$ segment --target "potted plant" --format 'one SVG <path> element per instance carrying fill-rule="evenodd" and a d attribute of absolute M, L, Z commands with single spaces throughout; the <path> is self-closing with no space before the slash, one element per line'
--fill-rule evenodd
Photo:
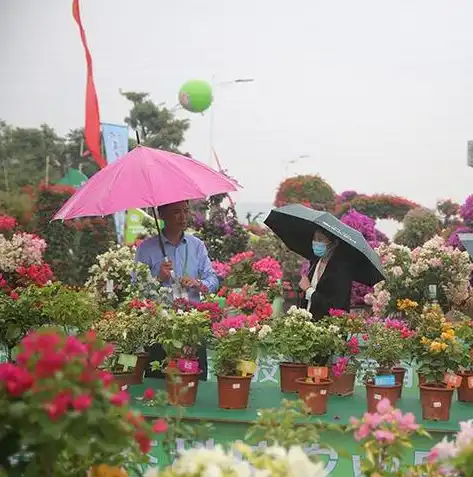
<path fill-rule="evenodd" d="M 211 323 L 208 312 L 194 309 L 188 311 L 178 310 L 165 310 L 160 318 L 159 331 L 154 341 L 161 343 L 166 354 L 165 363 L 159 363 L 164 370 L 169 402 L 173 404 L 178 404 L 184 406 L 192 406 L 195 402 L 198 388 L 200 372 L 197 357 L 197 349 L 201 346 L 206 344 L 211 335 Z"/>
<path fill-rule="evenodd" d="M 347 312 L 343 310 L 330 309 L 328 317 L 323 321 L 328 325 L 332 324 L 340 327 L 340 334 L 346 345 L 342 348 L 340 356 L 336 356 L 329 371 L 329 378 L 333 381 L 330 390 L 330 395 L 347 396 L 353 395 L 356 377 L 361 364 L 357 357 L 360 352 L 360 338 L 365 329 L 365 316 L 361 313 Z"/>
<path fill-rule="evenodd" d="M 449 420 L 452 399 L 455 388 L 460 386 L 463 377 L 455 375 L 461 366 L 469 362 L 469 349 L 457 339 L 453 324 L 447 321 L 439 305 L 433 305 L 424 309 L 421 320 L 421 324 L 417 333 L 416 354 L 419 375 L 423 378 L 420 385 L 420 395 L 423 414 L 423 418 L 427 420 Z"/>
<path fill-rule="evenodd" d="M 280 377 L 280 388 L 282 393 L 295 393 L 298 389 L 297 379 L 306 377 L 308 364 L 310 356 L 307 352 L 307 348 L 306 343 L 310 340 L 314 330 L 314 326 L 311 313 L 303 309 L 292 306 L 285 315 L 276 317 L 272 319 L 270 325 L 272 329 L 272 333 L 268 334 L 264 341 L 264 345 L 269 355 L 277 359 L 284 359 L 279 363 Z"/>
<path fill-rule="evenodd" d="M 401 360 L 405 354 L 405 343 L 398 330 L 388 326 L 381 320 L 372 320 L 368 325 L 366 339 L 366 347 L 364 355 L 370 361 L 364 373 L 364 379 L 366 388 L 368 412 L 375 412 L 378 402 L 387 397 L 393 406 L 400 397 L 401 384 L 396 381 L 393 369 Z"/>
<path fill-rule="evenodd" d="M 300 397 L 310 409 L 312 414 L 321 415 L 326 413 L 327 409 L 327 401 L 332 380 L 328 377 L 329 369 L 335 356 L 339 355 L 344 346 L 344 341 L 341 336 L 340 329 L 337 325 L 323 323 L 321 324 L 313 324 L 313 331 L 305 345 L 305 352 L 308 357 L 307 377 L 297 379 L 298 393 Z"/>
<path fill-rule="evenodd" d="M 160 302 L 167 298 L 167 289 L 160 286 L 159 281 L 151 275 L 149 267 L 142 263 L 135 261 L 136 247 L 132 246 L 114 245 L 107 251 L 97 257 L 97 263 L 90 268 L 90 276 L 85 285 L 87 289 L 94 293 L 101 302 L 106 306 L 115 308 L 132 298 L 156 300 Z"/>
<path fill-rule="evenodd" d="M 464 402 L 473 402 L 473 321 L 468 317 L 464 316 L 462 320 L 455 324 L 456 335 L 463 343 L 469 351 L 468 357 L 469 359 L 457 374 L 463 378 L 460 386 L 458 389 L 458 400 Z"/>
<path fill-rule="evenodd" d="M 163 311 L 159 306 L 149 300 L 133 299 L 121 305 L 117 311 L 105 311 L 99 320 L 93 324 L 93 328 L 100 339 L 112 343 L 115 347 L 115 353 L 107 363 L 109 368 L 123 385 L 132 384 L 142 384 L 143 376 L 149 359 L 148 354 L 144 351 L 145 347 L 155 342 L 157 336 L 160 331 Z"/>
<path fill-rule="evenodd" d="M 225 409 L 245 409 L 248 404 L 251 380 L 256 369 L 256 362 L 260 340 L 265 338 L 267 334 L 272 331 L 269 325 L 261 325 L 257 315 L 240 315 L 236 316 L 229 316 L 220 322 L 213 324 L 212 329 L 214 337 L 213 344 L 213 363 L 214 371 L 217 376 L 219 407 Z"/>
<path fill-rule="evenodd" d="M 65 335 L 49 329 L 31 333 L 22 340 L 16 364 L 6 363 L 0 365 L 0 420 L 2 424 L 1 466 L 6 475 L 64 476 L 83 477 L 101 463 L 114 467 L 120 467 L 126 464 L 134 467 L 147 461 L 147 455 L 151 449 L 151 442 L 155 435 L 152 428 L 159 430 L 157 426 L 146 421 L 141 414 L 131 409 L 129 405 L 130 396 L 124 391 L 120 391 L 110 374 L 98 368 L 112 351 L 113 346 L 101 344 L 91 332 L 79 337 Z"/>
<path fill-rule="evenodd" d="M 269 300 L 273 303 L 274 311 L 278 313 L 282 313 L 283 297 L 283 293 L 284 287 L 289 285 L 282 281 L 283 273 L 280 263 L 274 258 L 267 256 L 259 259 L 255 258 L 254 252 L 248 251 L 234 255 L 227 264 L 223 264 L 217 263 L 217 268 L 223 281 L 223 285 L 231 289 L 240 289 L 248 285 L 253 285 L 257 291 L 262 291 L 267 293 Z"/>

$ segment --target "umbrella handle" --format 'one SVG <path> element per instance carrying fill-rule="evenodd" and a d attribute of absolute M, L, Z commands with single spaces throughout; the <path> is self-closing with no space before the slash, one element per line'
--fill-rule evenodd
<path fill-rule="evenodd" d="M 161 232 L 159 224 L 159 221 L 156 212 L 155 207 L 152 207 L 152 212 L 157 230 L 158 234 L 158 239 L 159 245 L 165 261 L 169 260 L 165 251 Z"/>

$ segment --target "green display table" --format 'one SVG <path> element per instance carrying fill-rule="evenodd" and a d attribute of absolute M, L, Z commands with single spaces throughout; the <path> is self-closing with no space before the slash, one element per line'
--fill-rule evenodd
<path fill-rule="evenodd" d="M 256 420 L 258 409 L 278 408 L 282 399 L 297 399 L 296 395 L 282 394 L 275 383 L 261 383 L 256 380 L 252 385 L 248 409 L 239 411 L 218 409 L 217 385 L 215 381 L 200 382 L 196 405 L 185 410 L 184 419 L 191 421 L 203 421 L 212 423 L 214 429 L 211 440 L 201 444 L 207 447 L 220 443 L 225 443 L 243 439 L 250 423 Z M 432 440 L 425 438 L 415 438 L 413 442 L 414 448 L 406 454 L 406 462 L 415 463 L 422 462 L 430 448 L 447 434 L 458 430 L 460 421 L 469 420 L 473 415 L 473 404 L 461 403 L 455 400 L 452 407 L 451 419 L 447 422 L 422 421 L 417 384 L 412 382 L 404 392 L 404 396 L 398 403 L 398 407 L 405 412 L 413 412 L 418 420 L 433 436 Z M 321 439 L 323 443 L 333 447 L 333 450 L 320 449 L 315 446 L 309 450 L 322 456 L 332 477 L 350 477 L 361 476 L 359 465 L 361 453 L 356 441 L 349 435 L 345 435 L 331 431 L 322 432 Z M 360 417 L 366 410 L 365 388 L 357 385 L 354 396 L 348 397 L 330 396 L 327 414 L 316 418 L 324 422 L 347 425 L 351 416 Z M 172 416 L 175 412 L 171 406 L 157 408 L 144 405 L 142 401 L 134 399 L 133 404 L 135 408 L 140 410 L 145 416 L 154 417 Z M 146 388 L 165 389 L 163 380 L 147 379 L 143 385 L 130 387 L 130 391 L 133 397 L 140 397 Z M 154 463 L 164 462 L 157 442 L 151 454 Z"/>

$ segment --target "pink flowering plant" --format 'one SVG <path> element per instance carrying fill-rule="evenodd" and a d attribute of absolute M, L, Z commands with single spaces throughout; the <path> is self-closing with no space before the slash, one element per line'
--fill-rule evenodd
<path fill-rule="evenodd" d="M 268 324 L 263 324 L 258 316 L 253 314 L 248 316 L 244 315 L 228 316 L 220 322 L 212 324 L 212 330 L 214 338 L 211 344 L 213 351 L 213 355 L 212 359 L 214 371 L 217 376 L 237 376 L 241 375 L 238 365 L 242 361 L 256 362 L 261 343 L 272 330 Z"/>
<path fill-rule="evenodd" d="M 473 269 L 467 252 L 463 252 L 448 245 L 442 237 L 437 236 L 412 251 L 406 247 L 394 244 L 382 244 L 377 250 L 381 258 L 386 274 L 386 280 L 375 285 L 373 293 L 366 296 L 366 302 L 372 306 L 374 315 L 380 316 L 398 312 L 397 302 L 401 299 L 408 299 L 418 303 L 421 307 L 433 299 L 429 294 L 429 286 L 436 285 L 436 298 L 442 307 L 446 311 L 454 307 L 462 306 L 468 300 L 470 292 L 470 276 Z"/>
<path fill-rule="evenodd" d="M 460 422 L 460 430 L 451 441 L 446 437 L 432 448 L 428 456 L 428 462 L 439 470 L 442 475 L 454 477 L 473 477 L 473 420 Z"/>
<path fill-rule="evenodd" d="M 277 297 L 282 296 L 283 292 L 283 281 L 282 283 L 283 272 L 280 263 L 275 259 L 269 256 L 259 259 L 255 258 L 254 252 L 249 251 L 234 255 L 227 263 L 214 262 L 213 265 L 216 272 L 223 281 L 224 286 L 234 289 L 239 289 L 246 285 L 254 285 L 258 291 L 263 291 L 267 293 L 271 301 Z"/>
<path fill-rule="evenodd" d="M 404 414 L 399 410 L 392 407 L 388 399 L 384 399 L 379 402 L 375 413 L 365 413 L 361 419 L 351 418 L 350 425 L 347 430 L 354 433 L 354 438 L 360 443 L 364 450 L 364 455 L 361 461 L 361 472 L 367 477 L 399 477 L 409 475 L 412 467 L 403 464 L 403 458 L 406 450 L 412 447 L 411 440 L 413 436 L 431 436 L 416 423 L 415 416 L 411 413 Z"/>
<path fill-rule="evenodd" d="M 222 292 L 226 291 L 224 296 L 226 297 L 226 305 L 229 310 L 237 314 L 240 313 L 248 315 L 256 314 L 260 320 L 264 320 L 270 318 L 273 312 L 272 304 L 270 302 L 267 293 L 259 291 L 255 286 L 244 285 L 240 290 L 222 289 Z"/>
<path fill-rule="evenodd" d="M 153 436 L 153 426 L 128 406 L 130 398 L 126 391 L 121 391 L 115 383 L 111 374 L 99 368 L 113 351 L 112 345 L 103 345 L 91 331 L 80 337 L 68 336 L 49 330 L 30 334 L 23 339 L 16 364 L 0 364 L 0 419 L 2 426 L 0 433 L 0 468 L 4 469 L 7 475 L 27 475 L 67 477 L 84 477 L 92 466 L 103 464 L 114 466 L 127 465 L 131 470 L 139 463 L 146 463 Z"/>

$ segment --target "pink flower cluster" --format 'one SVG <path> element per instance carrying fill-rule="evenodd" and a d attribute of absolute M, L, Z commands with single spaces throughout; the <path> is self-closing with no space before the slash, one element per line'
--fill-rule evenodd
<path fill-rule="evenodd" d="M 226 301 L 227 306 L 252 314 L 256 314 L 262 320 L 270 317 L 273 311 L 272 304 L 268 302 L 267 294 L 263 292 L 253 295 L 249 294 L 247 289 L 243 288 L 240 292 L 233 291 L 228 294 Z"/>
<path fill-rule="evenodd" d="M 214 271 L 218 277 L 223 279 L 227 277 L 231 271 L 231 265 L 227 263 L 223 263 L 218 261 L 213 261 L 212 263 L 212 267 Z"/>
<path fill-rule="evenodd" d="M 213 334 L 218 338 L 221 338 L 228 335 L 233 333 L 237 330 L 246 327 L 251 328 L 255 327 L 256 329 L 259 325 L 260 318 L 256 315 L 253 314 L 248 316 L 246 315 L 229 316 L 220 321 L 213 324 L 212 327 Z"/>
<path fill-rule="evenodd" d="M 336 377 L 340 377 L 345 371 L 345 370 L 348 365 L 350 358 L 348 357 L 337 357 L 331 368 L 332 374 Z"/>
<path fill-rule="evenodd" d="M 230 265 L 235 265 L 243 261 L 248 260 L 254 257 L 254 252 L 250 251 L 246 251 L 248 252 L 242 252 L 237 254 L 232 257 L 231 258 L 229 262 Z"/>
<path fill-rule="evenodd" d="M 408 325 L 404 322 L 402 320 L 386 318 L 384 322 L 386 328 L 389 329 L 395 329 L 399 331 L 401 335 L 402 338 L 408 338 L 412 336 L 415 332 L 409 329 Z"/>
<path fill-rule="evenodd" d="M 347 342 L 346 344 L 348 351 L 351 355 L 355 355 L 360 353 L 359 341 L 357 337 L 356 336 L 352 336 Z"/>
<path fill-rule="evenodd" d="M 6 215 L 1 215 L 0 218 L 0 232 L 3 231 L 10 231 L 14 229 L 17 225 L 17 220 L 14 218 L 10 216 Z"/>
<path fill-rule="evenodd" d="M 280 263 L 275 259 L 268 256 L 253 263 L 252 266 L 253 271 L 260 273 L 267 274 L 269 282 L 275 282 L 282 279 L 283 273 Z"/>
<path fill-rule="evenodd" d="M 350 420 L 350 424 L 355 428 L 354 436 L 357 441 L 361 441 L 374 436 L 379 445 L 388 446 L 395 442 L 398 437 L 402 438 L 406 438 L 420 427 L 416 422 L 414 414 L 410 413 L 403 414 L 400 410 L 393 408 L 389 400 L 385 398 L 378 403 L 376 413 L 365 413 L 361 420 L 353 417 Z"/>

